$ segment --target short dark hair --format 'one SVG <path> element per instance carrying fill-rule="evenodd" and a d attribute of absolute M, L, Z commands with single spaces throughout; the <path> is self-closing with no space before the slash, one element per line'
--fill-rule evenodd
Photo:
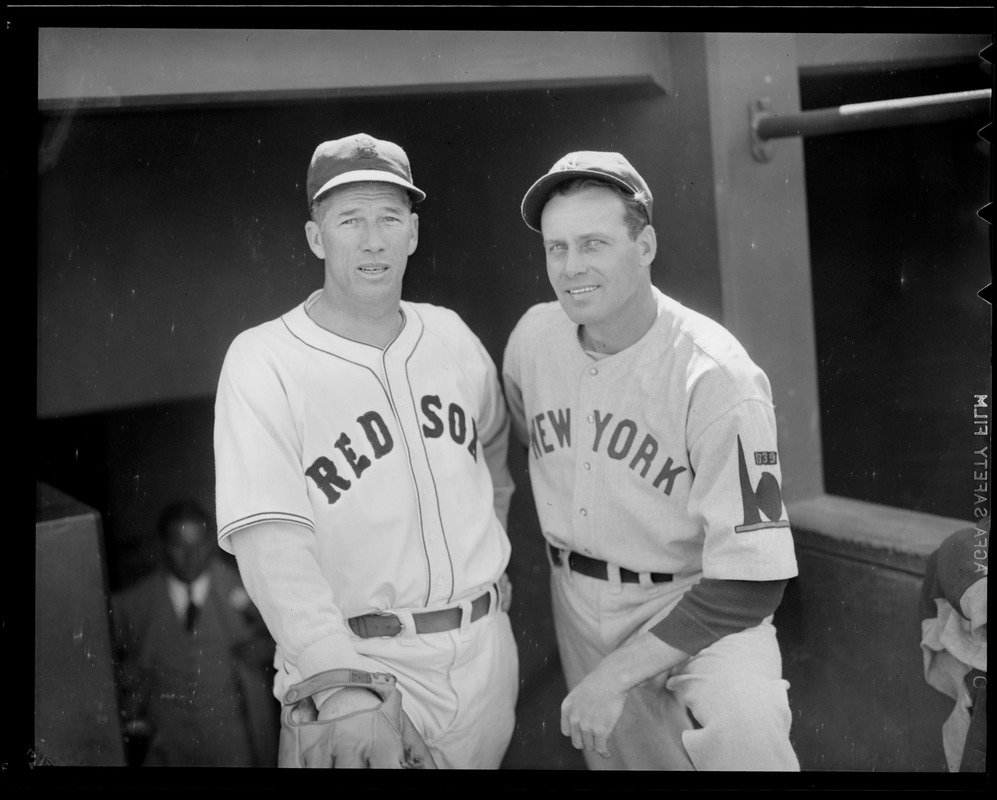
<path fill-rule="evenodd" d="M 590 177 L 578 177 L 556 185 L 550 191 L 545 201 L 545 205 L 556 195 L 566 196 L 592 186 L 604 187 L 614 192 L 620 199 L 624 206 L 623 220 L 631 239 L 635 240 L 642 230 L 650 223 L 645 206 L 631 194 L 627 193 L 623 188 L 613 183 Z"/>
<path fill-rule="evenodd" d="M 320 195 L 310 203 L 309 209 L 312 220 L 320 224 L 323 217 L 326 212 L 326 208 L 334 195 L 334 190 L 330 190 Z M 400 190 L 406 199 L 410 212 L 414 204 L 412 196 L 409 192 L 399 185 L 397 188 Z M 378 183 L 378 181 L 371 181 L 368 183 Z M 383 182 L 390 186 L 394 184 Z"/>
<path fill-rule="evenodd" d="M 161 539 L 165 541 L 172 527 L 176 524 L 189 521 L 202 523 L 209 532 L 213 529 L 213 521 L 211 517 L 198 502 L 192 499 L 186 499 L 169 504 L 160 515 L 158 523 L 158 532 Z"/>

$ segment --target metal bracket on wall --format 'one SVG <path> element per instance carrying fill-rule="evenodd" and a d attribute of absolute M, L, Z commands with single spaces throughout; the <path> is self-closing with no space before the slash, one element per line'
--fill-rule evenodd
<path fill-rule="evenodd" d="M 770 139 L 826 135 L 881 128 L 904 126 L 967 118 L 989 116 L 992 93 L 991 88 L 944 94 L 911 97 L 844 105 L 837 107 L 780 115 L 773 112 L 771 100 L 767 98 L 758 98 L 749 105 L 749 120 L 751 151 L 755 161 L 769 162 L 773 155 Z"/>
<path fill-rule="evenodd" d="M 749 106 L 750 142 L 752 155 L 756 161 L 764 163 L 770 161 L 773 155 L 773 145 L 759 136 L 758 127 L 761 119 L 771 117 L 772 101 L 769 97 L 756 98 Z"/>

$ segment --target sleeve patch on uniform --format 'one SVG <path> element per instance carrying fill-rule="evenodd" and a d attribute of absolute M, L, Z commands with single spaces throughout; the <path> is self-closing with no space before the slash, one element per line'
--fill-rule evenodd
<path fill-rule="evenodd" d="M 754 454 L 754 460 L 756 465 L 777 465 L 778 461 L 776 452 L 772 451 L 756 451 Z"/>
<path fill-rule="evenodd" d="M 751 477 L 749 473 L 740 436 L 737 437 L 739 476 L 743 508 L 743 523 L 735 527 L 735 532 L 739 533 L 768 528 L 789 527 L 789 520 L 783 518 L 783 502 L 779 482 L 771 472 L 762 472 L 756 487 L 752 486 Z M 761 453 L 755 452 L 756 465 Z M 771 453 L 772 458 L 777 454 Z"/>

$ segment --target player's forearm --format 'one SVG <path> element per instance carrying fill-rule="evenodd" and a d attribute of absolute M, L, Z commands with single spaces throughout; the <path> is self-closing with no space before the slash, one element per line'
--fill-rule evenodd
<path fill-rule="evenodd" d="M 607 656 L 577 685 L 568 694 L 561 706 L 561 730 L 564 735 L 570 736 L 575 747 L 593 750 L 605 756 L 610 754 L 607 742 L 622 713 L 629 690 L 649 679 L 667 672 L 687 659 L 687 655 L 649 633 L 643 633 L 630 642 Z"/>
<path fill-rule="evenodd" d="M 496 478 L 493 473 L 493 485 L 494 495 L 493 506 L 496 514 L 504 529 L 508 530 L 508 516 L 511 503 L 511 499 L 514 492 L 514 486 L 510 472 L 506 469 L 503 474 Z"/>
<path fill-rule="evenodd" d="M 594 670 L 597 678 L 621 692 L 625 692 L 643 682 L 660 675 L 687 661 L 691 656 L 663 641 L 649 632 L 645 632 L 604 658 Z"/>
<path fill-rule="evenodd" d="M 245 586 L 286 660 L 297 667 L 304 677 L 326 669 L 356 666 L 362 669 L 370 669 L 366 661 L 361 661 L 349 641 L 345 620 L 335 601 L 332 590 L 322 573 L 315 556 L 313 536 L 308 529 L 284 523 L 263 523 L 231 535 L 233 548 Z"/>
<path fill-rule="evenodd" d="M 787 580 L 755 581 L 721 580 L 704 578 L 685 594 L 674 609 L 651 629 L 652 634 L 693 656 L 723 637 L 758 625 L 767 617 L 774 613 L 781 601 Z"/>
<path fill-rule="evenodd" d="M 507 463 L 509 432 L 507 421 L 499 433 L 489 442 L 483 448 L 487 466 L 490 472 L 493 488 L 493 505 L 497 516 L 504 528 L 507 528 L 508 513 L 515 488 L 513 479 Z"/>
<path fill-rule="evenodd" d="M 504 393 L 508 408 L 513 436 L 524 447 L 529 447 L 529 434 L 525 419 L 525 415 L 521 390 L 517 381 L 509 371 L 509 358 L 507 354 L 506 370 L 503 374 Z"/>

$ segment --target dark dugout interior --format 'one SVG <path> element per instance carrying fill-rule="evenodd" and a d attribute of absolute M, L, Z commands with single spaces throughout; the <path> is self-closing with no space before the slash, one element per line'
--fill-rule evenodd
<path fill-rule="evenodd" d="M 990 147 L 977 133 L 984 120 L 959 119 L 945 122 L 806 138 L 804 146 L 826 493 L 957 519 L 966 518 L 972 499 L 973 459 L 966 457 L 981 446 L 972 414 L 975 395 L 991 393 L 990 351 L 991 307 L 976 296 L 990 281 L 988 230 L 977 215 L 990 197 Z M 803 111 L 876 100 L 986 89 L 993 83 L 985 62 L 917 69 L 813 74 L 801 78 L 801 104 Z"/>

